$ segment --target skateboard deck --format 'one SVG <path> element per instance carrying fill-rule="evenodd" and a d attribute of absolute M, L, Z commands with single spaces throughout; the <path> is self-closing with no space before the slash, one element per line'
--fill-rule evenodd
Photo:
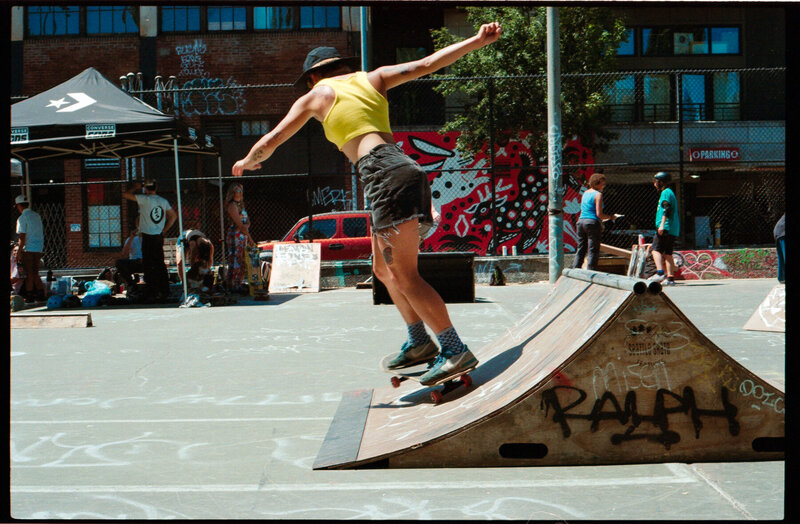
<path fill-rule="evenodd" d="M 402 382 L 408 380 L 412 380 L 419 383 L 421 377 L 429 370 L 429 365 L 433 359 L 417 363 L 407 367 L 395 369 L 388 369 L 386 364 L 398 354 L 396 352 L 383 357 L 380 363 L 381 370 L 392 375 L 391 382 L 394 387 L 399 387 Z M 435 389 L 431 391 L 430 396 L 434 403 L 439 403 L 445 395 L 461 386 L 468 387 L 473 383 L 469 373 L 477 367 L 477 365 L 442 378 L 434 383 L 425 386 L 432 388 L 441 385 L 445 386 L 441 389 Z"/>
<path fill-rule="evenodd" d="M 246 247 L 245 263 L 249 290 L 249 294 L 253 297 L 261 298 L 267 295 L 267 289 L 263 276 L 262 278 L 261 262 L 259 258 L 259 250 L 255 247 Z"/>

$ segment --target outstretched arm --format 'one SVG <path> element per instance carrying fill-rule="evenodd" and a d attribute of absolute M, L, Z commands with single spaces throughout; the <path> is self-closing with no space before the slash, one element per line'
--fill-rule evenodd
<path fill-rule="evenodd" d="M 296 133 L 314 114 L 315 102 L 317 93 L 313 90 L 297 100 L 286 115 L 275 128 L 261 138 L 251 149 L 246 157 L 236 162 L 232 169 L 232 175 L 241 176 L 244 170 L 253 170 L 261 168 L 261 163 L 270 157 L 278 147 Z"/>
<path fill-rule="evenodd" d="M 475 50 L 497 41 L 501 32 L 501 25 L 497 22 L 481 25 L 477 34 L 471 37 L 446 47 L 424 58 L 411 62 L 389 66 L 380 67 L 369 74 L 371 83 L 382 87 L 382 92 L 403 83 L 434 72 L 453 63 L 471 51 Z"/>

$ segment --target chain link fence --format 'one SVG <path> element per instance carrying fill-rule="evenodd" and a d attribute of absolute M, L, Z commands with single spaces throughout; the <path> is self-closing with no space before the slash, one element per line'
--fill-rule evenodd
<path fill-rule="evenodd" d="M 564 128 L 581 123 L 575 119 L 588 117 L 605 122 L 601 135 L 569 138 L 564 150 L 562 170 L 565 250 L 574 252 L 581 194 L 593 172 L 603 172 L 609 182 L 604 192 L 605 211 L 625 216 L 605 226 L 602 242 L 627 249 L 641 233 L 649 238 L 654 232 L 658 196 L 651 179 L 656 171 L 670 171 L 680 206 L 681 234 L 678 249 L 772 245 L 772 227 L 785 210 L 785 68 L 764 69 L 647 71 L 562 76 Z M 547 253 L 548 241 L 548 185 L 546 147 L 545 75 L 527 77 L 422 79 L 399 86 L 390 93 L 391 124 L 398 144 L 429 173 L 434 204 L 443 216 L 439 227 L 423 241 L 423 251 L 472 251 L 479 255 Z M 351 166 L 325 140 L 318 122 L 311 122 L 293 145 L 285 143 L 283 160 L 267 162 L 262 172 L 242 177 L 245 205 L 251 220 L 251 234 L 256 241 L 280 239 L 298 219 L 311 214 L 364 208 L 363 189 Z M 112 266 L 136 213 L 136 204 L 115 197 L 138 175 L 122 165 L 101 185 L 115 189 L 104 194 L 101 206 L 90 205 L 97 182 L 81 184 L 83 249 L 66 249 L 76 221 L 60 202 L 34 203 L 33 208 L 42 215 L 46 238 L 45 267 L 59 268 Z M 229 166 L 259 138 L 235 132 L 223 140 L 221 178 L 216 158 L 181 159 L 181 200 L 185 227 L 199 227 L 215 242 L 217 263 L 222 261 L 224 230 L 229 223 L 220 202 L 232 180 Z M 195 100 L 200 92 L 222 99 L 227 91 L 235 89 L 236 96 L 292 100 L 296 95 L 288 84 L 131 92 L 153 105 L 182 116 L 186 100 Z M 460 131 L 439 132 L 446 122 L 463 116 L 477 106 L 493 116 L 484 124 L 490 137 L 479 151 L 471 154 L 456 147 Z M 159 180 L 159 194 L 178 205 L 172 159 L 147 159 L 140 169 Z M 191 124 L 221 128 L 223 121 L 190 115 Z M 441 95 L 444 84 L 463 84 L 470 92 Z M 524 130 L 509 129 L 520 113 L 526 116 Z M 92 207 L 109 207 L 101 217 L 90 215 Z M 231 115 L 231 130 L 241 124 L 242 114 Z M 58 192 L 58 184 L 33 183 L 33 189 L 44 186 Z M 594 147 L 604 136 L 608 148 Z M 107 245 L 95 245 L 101 233 Z M 166 236 L 178 236 L 177 225 Z M 12 228 L 18 213 L 12 211 Z"/>

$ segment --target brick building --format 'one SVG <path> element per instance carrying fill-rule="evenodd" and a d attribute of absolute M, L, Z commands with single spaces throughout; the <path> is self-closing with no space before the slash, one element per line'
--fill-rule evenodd
<path fill-rule="evenodd" d="M 289 85 L 297 78 L 307 51 L 321 45 L 332 45 L 346 55 L 360 55 L 360 8 L 347 6 L 80 6 L 47 6 L 11 7 L 11 95 L 28 97 L 60 83 L 92 65 L 112 81 L 133 72 L 123 83 L 134 92 L 164 86 L 185 90 L 158 100 L 152 93 L 137 94 L 150 104 L 177 113 L 189 123 L 221 138 L 223 175 L 287 110 L 298 94 Z M 594 160 L 614 184 L 647 183 L 655 167 L 668 169 L 681 179 L 683 205 L 697 213 L 713 214 L 708 209 L 762 181 L 785 179 L 785 74 L 758 70 L 784 67 L 786 39 L 784 8 L 749 4 L 742 6 L 613 6 L 629 27 L 629 41 L 619 49 L 618 76 L 606 102 L 614 108 L 613 130 L 619 134 L 606 152 L 598 152 Z M 323 136 L 318 122 L 311 122 L 274 155 L 259 173 L 280 176 L 246 179 L 245 196 L 254 218 L 252 231 L 258 241 L 279 237 L 300 215 L 327 210 L 333 201 L 350 208 L 362 202 L 349 164 Z M 87 237 L 88 208 L 93 202 L 121 206 L 119 234 L 123 239 L 135 210 L 120 198 L 127 181 L 147 176 L 160 179 L 164 195 L 175 204 L 173 159 L 152 157 L 111 163 L 88 160 L 43 160 L 30 164 L 35 204 L 62 204 L 65 214 L 59 226 L 82 249 L 80 261 L 54 260 L 55 265 L 103 266 L 117 255 L 121 246 L 90 246 Z M 369 68 L 423 56 L 433 51 L 430 29 L 444 27 L 465 36 L 474 32 L 459 9 L 433 4 L 375 5 L 367 9 Z M 216 159 L 181 158 L 184 220 L 206 229 L 212 238 L 220 238 Z M 428 103 L 409 120 L 392 126 L 395 132 L 435 132 L 441 125 L 447 109 L 424 85 L 413 96 Z M 696 218 L 688 216 L 689 245 L 705 243 L 707 234 L 694 231 Z M 64 186 L 57 183 L 114 179 L 120 184 Z M 74 223 L 83 223 L 82 232 L 69 232 Z M 770 218 L 780 204 L 770 203 Z"/>

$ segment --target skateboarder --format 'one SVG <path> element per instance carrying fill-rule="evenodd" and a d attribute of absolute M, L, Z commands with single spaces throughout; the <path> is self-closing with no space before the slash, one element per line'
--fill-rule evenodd
<path fill-rule="evenodd" d="M 308 54 L 295 87 L 311 90 L 298 99 L 281 122 L 253 146 L 246 157 L 235 163 L 232 169 L 233 176 L 241 176 L 244 170 L 255 170 L 272 155 L 276 148 L 293 135 L 312 117 L 321 122 L 327 139 L 335 144 L 357 168 L 364 186 L 365 197 L 371 202 L 373 229 L 372 245 L 373 274 L 382 281 L 407 325 L 408 337 L 392 367 L 401 367 L 436 357 L 430 369 L 421 379 L 422 384 L 432 384 L 441 378 L 474 366 L 477 360 L 460 339 L 451 322 L 444 301 L 432 287 L 420 277 L 417 266 L 420 239 L 433 225 L 431 191 L 426 172 L 395 144 L 389 122 L 387 90 L 409 81 L 427 75 L 451 64 L 468 53 L 495 42 L 500 36 L 502 26 L 494 22 L 482 25 L 476 35 L 446 47 L 421 60 L 352 73 L 358 57 L 342 57 L 333 47 L 318 47 Z M 425 324 L 435 332 L 441 346 L 440 354 L 426 331 Z"/>
<path fill-rule="evenodd" d="M 654 174 L 654 186 L 660 193 L 656 216 L 656 226 L 657 230 L 651 249 L 657 272 L 647 280 L 662 282 L 666 285 L 675 285 L 674 278 L 676 267 L 672 254 L 675 241 L 679 234 L 680 224 L 678 210 L 678 203 L 674 193 L 668 186 L 671 180 L 670 174 L 662 171 Z"/>

